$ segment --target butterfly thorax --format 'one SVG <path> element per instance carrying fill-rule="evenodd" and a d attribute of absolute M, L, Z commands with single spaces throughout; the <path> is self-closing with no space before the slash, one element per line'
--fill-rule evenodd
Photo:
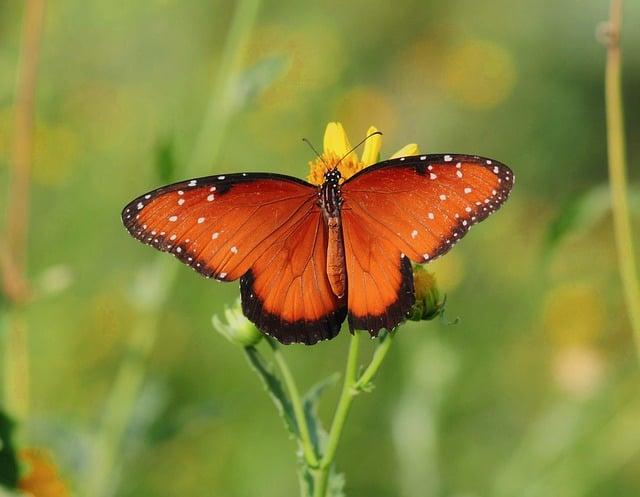
<path fill-rule="evenodd" d="M 342 229 L 340 211 L 342 203 L 339 184 L 341 177 L 340 172 L 336 169 L 327 172 L 324 177 L 324 181 L 319 190 L 319 194 L 320 200 L 319 205 L 322 210 L 327 227 L 328 232 L 327 255 L 327 274 L 333 293 L 338 297 L 344 296 L 346 285 L 346 273 Z"/>
<path fill-rule="evenodd" d="M 339 184 L 341 177 L 340 172 L 336 169 L 327 172 L 324 176 L 324 181 L 319 190 L 320 203 L 325 219 L 333 217 L 339 217 L 340 213 L 340 209 L 342 202 Z"/>

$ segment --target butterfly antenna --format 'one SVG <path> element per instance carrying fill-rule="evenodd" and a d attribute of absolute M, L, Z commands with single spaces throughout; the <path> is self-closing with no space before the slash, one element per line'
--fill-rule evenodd
<path fill-rule="evenodd" d="M 302 137 L 302 141 L 306 143 L 323 163 L 327 168 L 328 169 L 330 168 L 322 156 L 316 149 L 308 139 Z"/>
<path fill-rule="evenodd" d="M 370 138 L 377 135 L 383 135 L 383 133 L 379 131 L 377 131 L 372 133 L 367 136 L 362 140 L 348 152 L 338 161 L 334 167 L 336 167 L 348 156 L 359 147 L 363 144 Z"/>

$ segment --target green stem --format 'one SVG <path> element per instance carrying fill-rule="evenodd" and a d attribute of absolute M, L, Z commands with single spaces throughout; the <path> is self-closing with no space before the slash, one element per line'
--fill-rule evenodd
<path fill-rule="evenodd" d="M 357 376 L 359 351 L 361 339 L 361 332 L 356 332 L 351 338 L 344 381 L 342 391 L 330 430 L 326 448 L 318 468 L 314 473 L 314 497 L 325 497 L 331 468 L 334 462 L 337 449 L 353 400 L 358 393 L 365 391 L 375 376 L 383 362 L 390 348 L 393 338 L 393 334 L 389 333 L 381 339 L 375 350 L 371 361 L 360 377 Z"/>
<path fill-rule="evenodd" d="M 319 464 L 318 457 L 315 451 L 313 443 L 312 443 L 307 421 L 302 404 L 301 397 L 295 381 L 286 361 L 279 348 L 276 344 L 269 340 L 269 342 L 272 348 L 275 361 L 279 368 L 286 386 L 289 393 L 300 436 L 300 441 L 307 464 L 310 468 L 316 468 Z"/>
<path fill-rule="evenodd" d="M 1 291 L 5 294 L 10 306 L 7 315 L 7 334 L 4 354 L 5 368 L 4 380 L 6 409 L 18 420 L 26 419 L 29 409 L 29 375 L 30 371 L 27 322 L 25 314 L 25 304 L 28 297 L 28 288 L 26 274 L 26 264 L 28 248 L 29 197 L 34 147 L 37 84 L 45 15 L 45 0 L 29 0 L 24 3 L 24 9 L 15 95 L 12 149 L 9 165 L 10 170 L 6 209 L 6 227 L 2 237 L 0 260 Z"/>
<path fill-rule="evenodd" d="M 637 277 L 637 267 L 634 254 L 627 188 L 624 123 L 621 83 L 621 62 L 620 39 L 622 8 L 622 0 L 611 0 L 605 80 L 605 92 L 608 150 L 609 172 L 614 228 L 619 270 L 627 309 L 635 340 L 637 352 L 640 358 L 640 288 Z"/>
<path fill-rule="evenodd" d="M 391 346 L 393 340 L 394 334 L 388 333 L 381 339 L 381 343 L 376 348 L 371 362 L 358 380 L 355 386 L 357 390 L 363 390 L 368 386 L 373 379 L 385 358 Z"/>
<path fill-rule="evenodd" d="M 6 317 L 6 326 L 2 326 L 6 329 L 4 372 L 5 381 L 4 406 L 8 413 L 17 420 L 23 421 L 27 418 L 29 409 L 29 353 L 27 328 L 24 307 L 16 306 L 7 310 Z"/>
<path fill-rule="evenodd" d="M 128 343 L 128 353 L 122 361 L 107 400 L 99 433 L 97 437 L 95 458 L 90 471 L 86 494 L 95 497 L 102 497 L 113 484 L 111 480 L 113 471 L 126 429 L 145 377 L 147 359 L 156 340 L 160 314 L 176 276 L 178 265 L 160 255 L 154 266 L 156 278 L 155 285 L 149 286 L 148 302 L 140 309 Z M 256 18 L 260 0 L 241 0 L 236 7 L 219 66 L 218 76 L 211 93 L 201 129 L 192 155 L 186 166 L 186 175 L 202 175 L 218 155 L 232 114 L 226 103 L 230 100 L 234 82 L 237 78 L 250 33 Z"/>
<path fill-rule="evenodd" d="M 314 484 L 314 497 L 325 497 L 331 464 L 333 463 L 339 440 L 347 418 L 353 399 L 358 392 L 354 388 L 356 384 L 357 380 L 358 358 L 361 338 L 361 333 L 356 331 L 351 337 L 342 392 L 339 400 L 330 430 L 326 448 L 318 469 L 315 473 Z"/>

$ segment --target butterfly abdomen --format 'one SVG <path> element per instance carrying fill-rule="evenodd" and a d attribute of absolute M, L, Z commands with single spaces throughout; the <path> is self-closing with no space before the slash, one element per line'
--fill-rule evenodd
<path fill-rule="evenodd" d="M 344 296 L 346 285 L 346 272 L 342 228 L 339 215 L 335 217 L 329 217 L 327 221 L 328 231 L 327 260 L 327 274 L 331 288 L 334 294 L 339 298 Z"/>

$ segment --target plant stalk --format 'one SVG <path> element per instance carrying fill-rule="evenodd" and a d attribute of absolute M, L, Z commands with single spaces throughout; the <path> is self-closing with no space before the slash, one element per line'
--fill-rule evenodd
<path fill-rule="evenodd" d="M 319 464 L 318 457 L 313 446 L 307 421 L 303 408 L 300 395 L 294 378 L 278 346 L 270 341 L 273 351 L 274 359 L 280 370 L 291 399 L 291 402 L 298 427 L 300 436 L 300 441 L 307 465 L 311 468 L 316 468 Z"/>
<path fill-rule="evenodd" d="M 629 208 L 625 148 L 625 138 L 621 80 L 621 57 L 620 40 L 622 13 L 622 0 L 611 0 L 607 45 L 607 55 L 605 75 L 605 93 L 608 157 L 613 220 L 619 270 L 622 283 L 626 307 L 633 332 L 637 352 L 640 359 L 640 288 L 633 244 L 631 219 Z"/>
<path fill-rule="evenodd" d="M 89 478 L 87 495 L 101 497 L 107 493 L 116 459 L 133 409 L 144 381 L 147 359 L 157 339 L 158 319 L 177 273 L 177 265 L 162 255 L 158 255 L 156 269 L 161 272 L 151 303 L 139 312 L 127 345 L 129 352 L 123 359 L 107 401 L 97 445 L 97 452 Z M 199 175 L 204 173 L 219 153 L 231 115 L 224 103 L 228 101 L 240 68 L 240 64 L 260 5 L 260 0 L 241 0 L 237 4 L 221 58 L 218 74 L 210 96 L 200 133 L 186 167 L 186 175 Z"/>
<path fill-rule="evenodd" d="M 27 0 L 25 6 L 19 64 L 17 73 L 12 150 L 10 164 L 10 179 L 6 212 L 6 243 L 2 243 L 0 261 L 3 291 L 13 307 L 7 316 L 7 335 L 5 351 L 5 400 L 7 410 L 18 419 L 25 418 L 29 413 L 29 361 L 27 327 L 24 310 L 28 295 L 26 276 L 27 245 L 29 213 L 29 190 L 34 146 L 36 93 L 44 20 L 45 0 Z"/>
<path fill-rule="evenodd" d="M 314 472 L 314 497 L 325 497 L 331 468 L 334 462 L 339 442 L 355 395 L 367 390 L 383 362 L 390 348 L 393 338 L 393 334 L 389 333 L 380 341 L 375 350 L 371 362 L 358 379 L 358 359 L 362 332 L 355 332 L 351 337 L 343 386 L 329 434 L 327 445 L 318 468 Z"/>

